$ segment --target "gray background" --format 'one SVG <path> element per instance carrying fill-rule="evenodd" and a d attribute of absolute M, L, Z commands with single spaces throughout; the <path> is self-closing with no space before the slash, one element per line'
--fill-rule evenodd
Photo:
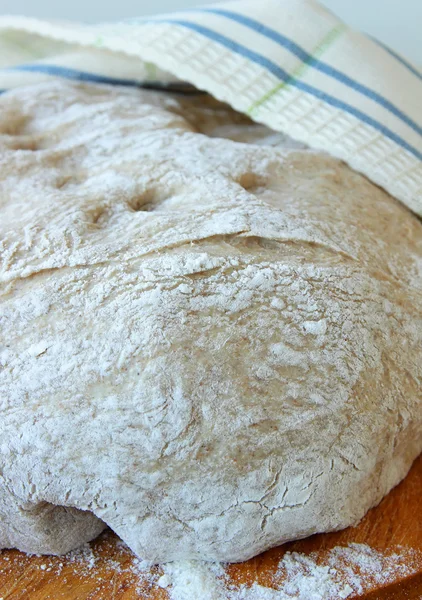
<path fill-rule="evenodd" d="M 418 64 L 422 66 L 422 0 L 320 0 L 351 25 L 376 37 Z M 201 4 L 209 4 L 211 0 L 207 2 L 199 0 L 34 0 L 0 0 L 0 14 L 21 14 L 43 18 L 71 19 L 89 22 L 113 20 L 175 10 Z"/>

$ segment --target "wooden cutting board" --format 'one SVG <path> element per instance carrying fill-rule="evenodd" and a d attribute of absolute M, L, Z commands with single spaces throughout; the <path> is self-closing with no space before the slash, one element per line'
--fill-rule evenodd
<path fill-rule="evenodd" d="M 271 588 L 274 574 L 285 552 L 298 552 L 311 558 L 314 562 L 323 564 L 332 549 L 339 546 L 346 546 L 352 542 L 367 545 L 380 552 L 387 557 L 393 553 L 404 554 L 404 568 L 398 570 L 387 582 L 379 583 L 369 574 L 361 577 L 363 591 L 354 593 L 347 597 L 371 600 L 422 600 L 422 455 L 415 463 L 407 478 L 388 495 L 377 508 L 371 510 L 357 528 L 347 529 L 337 533 L 316 535 L 301 541 L 287 544 L 267 552 L 247 562 L 228 566 L 228 574 L 234 584 L 250 586 L 255 582 Z M 107 531 L 82 551 L 66 557 L 30 557 L 13 550 L 0 552 L 0 600 L 165 600 L 170 596 L 166 590 L 151 583 L 151 578 L 142 579 L 137 571 L 135 556 L 126 548 L 111 531 Z M 159 567 L 155 567 L 150 571 L 158 577 L 161 572 Z M 286 596 L 280 593 L 280 599 L 285 600 Z"/>

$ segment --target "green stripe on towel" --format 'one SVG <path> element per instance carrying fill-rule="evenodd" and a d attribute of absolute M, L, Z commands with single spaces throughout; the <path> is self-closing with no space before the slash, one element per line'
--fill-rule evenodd
<path fill-rule="evenodd" d="M 302 78 L 302 77 L 312 65 L 313 60 L 317 59 L 342 35 L 347 28 L 345 24 L 341 24 L 331 30 L 316 47 L 307 61 L 301 62 L 299 66 L 291 75 L 287 80 L 278 84 L 258 100 L 253 103 L 247 110 L 247 113 L 251 116 L 265 103 L 272 97 L 287 86 L 292 82 Z"/>

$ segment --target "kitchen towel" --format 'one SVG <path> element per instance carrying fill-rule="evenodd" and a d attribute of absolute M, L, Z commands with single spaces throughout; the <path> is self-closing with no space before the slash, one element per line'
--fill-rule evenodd
<path fill-rule="evenodd" d="M 153 17 L 132 19 L 110 24 L 89 25 L 12 16 L 0 17 L 0 91 L 57 77 L 87 82 L 166 89 L 181 93 L 193 93 L 200 89 L 273 129 L 281 131 L 313 148 L 324 150 L 346 162 L 422 216 L 422 76 L 415 66 L 377 41 L 350 28 L 314 0 L 237 0 Z"/>

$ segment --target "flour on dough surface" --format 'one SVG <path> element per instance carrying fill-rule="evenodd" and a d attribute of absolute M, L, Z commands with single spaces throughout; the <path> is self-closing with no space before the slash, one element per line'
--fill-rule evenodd
<path fill-rule="evenodd" d="M 215 561 L 240 561 L 287 540 L 353 525 L 403 478 L 422 448 L 420 396 L 422 369 L 422 226 L 419 220 L 386 193 L 330 156 L 306 149 L 255 125 L 214 101 L 182 100 L 153 93 L 53 82 L 8 93 L 0 98 L 0 547 L 17 547 L 28 552 L 63 553 L 96 536 L 107 523 L 141 558 L 156 562 L 197 558 Z"/>

